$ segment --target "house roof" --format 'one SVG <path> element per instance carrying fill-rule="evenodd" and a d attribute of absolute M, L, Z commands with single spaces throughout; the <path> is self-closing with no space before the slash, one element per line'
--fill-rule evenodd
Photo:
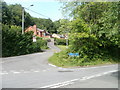
<path fill-rule="evenodd" d="M 35 27 L 34 29 L 35 24 L 34 26 L 30 26 L 24 31 L 29 31 L 33 30 L 31 31 L 36 30 L 41 32 L 45 32 L 46 34 L 50 34 L 45 30 L 43 30 Z"/>
<path fill-rule="evenodd" d="M 46 31 L 38 28 L 37 28 L 38 31 L 42 32 Z"/>
<path fill-rule="evenodd" d="M 38 31 L 43 32 L 47 32 L 45 33 L 50 34 L 45 30 L 44 30 L 37 28 Z"/>

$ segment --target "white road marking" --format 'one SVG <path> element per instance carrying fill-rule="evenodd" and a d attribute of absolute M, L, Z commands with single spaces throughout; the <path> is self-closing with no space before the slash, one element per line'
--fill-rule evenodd
<path fill-rule="evenodd" d="M 48 70 L 43 70 L 43 72 L 44 72 Z"/>
<path fill-rule="evenodd" d="M 107 66 L 102 66 L 90 67 L 87 69 L 93 68 L 97 68 L 106 67 L 115 66 L 117 65 L 109 65 Z"/>
<path fill-rule="evenodd" d="M 31 71 L 20 70 L 20 72 L 12 70 L 10 72 L 14 74 L 26 73 L 39 72 L 41 72 L 39 70 L 35 71 L 34 69 L 29 70 Z M 110 66 L 106 66 L 92 67 L 82 68 L 78 68 L 77 70 L 86 69 L 99 68 L 105 67 L 116 66 L 114 65 L 108 65 Z M 77 69 L 71 69 L 67 68 L 69 69 L 66 68 L 58 67 L 58 69 L 67 70 L 75 70 Z M 5 74 L 9 74 L 9 72 L 5 71 L 4 71 L 1 73 L 0 74 L 5 75 Z M 101 74 L 105 75 L 103 74 L 107 74 L 114 71 L 109 71 L 111 72 L 105 72 Z M 49 63 L 50 66 L 57 67 L 57 66 L 50 64 Z M 47 70 L 41 70 L 44 72 L 50 69 L 45 69 Z M 96 76 L 103 76 L 100 74 L 98 75 Z M 94 77 L 92 76 L 87 79 Z M 84 77 L 83 80 L 85 79 Z"/>
<path fill-rule="evenodd" d="M 34 73 L 41 72 L 46 72 L 47 70 L 48 69 L 44 70 L 34 70 L 32 69 L 29 71 L 22 70 L 18 71 L 12 70 L 8 71 L 4 71 L 0 72 L 0 74 L 4 75 L 7 74 L 11 73 L 15 74 L 26 73 L 31 73 L 36 72 Z"/>
<path fill-rule="evenodd" d="M 57 88 L 68 85 L 73 84 L 75 83 L 73 82 L 69 82 L 71 83 L 67 83 L 56 86 L 50 87 L 53 88 Z"/>
<path fill-rule="evenodd" d="M 77 68 L 73 69 L 67 68 L 58 67 L 54 65 L 49 63 L 48 65 L 52 66 L 53 67 L 57 67 L 59 69 L 66 70 L 64 69 L 69 70 L 76 70 L 89 69 L 94 69 L 107 67 L 116 66 L 116 64 L 114 65 L 102 66 L 98 66 L 94 67 L 96 66 L 92 67 L 88 67 L 82 68 Z"/>
<path fill-rule="evenodd" d="M 52 64 L 47 64 L 53 67 L 58 67 Z"/>
<path fill-rule="evenodd" d="M 67 85 L 71 83 L 72 82 L 74 82 L 80 79 L 72 79 L 74 80 L 67 81 L 60 83 L 55 84 L 42 87 L 39 88 L 49 88 L 54 87 L 58 87 L 62 85 L 63 87 L 63 85 Z"/>
<path fill-rule="evenodd" d="M 1 72 L 0 74 L 2 75 L 7 74 L 9 73 L 5 72 Z"/>
<path fill-rule="evenodd" d="M 0 73 L 0 74 L 4 75 L 9 73 Z"/>
<path fill-rule="evenodd" d="M 63 86 L 64 86 L 75 83 L 75 81 L 78 81 L 85 80 L 97 77 L 111 73 L 119 71 L 117 70 L 112 70 L 114 71 L 110 71 L 101 73 L 95 75 L 83 77 L 78 79 L 74 79 L 72 80 L 59 83 L 46 86 L 40 87 L 41 88 L 57 88 Z"/>
<path fill-rule="evenodd" d="M 22 73 L 32 73 L 29 71 L 25 71 Z"/>
<path fill-rule="evenodd" d="M 13 72 L 14 74 L 18 74 L 22 72 Z"/>
<path fill-rule="evenodd" d="M 97 77 L 105 75 L 111 73 L 119 71 L 117 70 L 112 70 L 114 71 L 110 71 L 101 73 L 95 75 L 83 77 L 82 79 L 79 80 L 85 80 Z"/>
<path fill-rule="evenodd" d="M 41 72 L 39 71 L 33 71 L 36 72 Z"/>
<path fill-rule="evenodd" d="M 107 67 L 115 66 L 117 65 L 110 65 L 106 66 L 102 66 L 90 67 L 80 68 L 70 69 L 73 70 L 81 70 L 84 69 L 82 70 L 87 69 L 94 69 Z"/>

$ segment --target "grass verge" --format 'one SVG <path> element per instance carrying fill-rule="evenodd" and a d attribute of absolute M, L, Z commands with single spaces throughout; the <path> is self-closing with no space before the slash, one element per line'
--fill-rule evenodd
<path fill-rule="evenodd" d="M 58 45 L 56 46 L 62 50 L 62 51 L 66 49 L 68 47 L 64 45 Z"/>
<path fill-rule="evenodd" d="M 89 66 L 101 65 L 108 64 L 117 64 L 119 60 L 119 59 L 114 57 L 108 56 L 104 56 L 100 58 L 96 58 L 90 59 L 86 57 L 80 58 L 82 57 L 72 57 L 68 56 L 68 54 L 67 50 L 65 46 L 60 46 L 62 45 L 58 46 L 62 51 L 58 53 L 56 53 L 51 57 L 49 59 L 49 63 L 51 63 L 59 67 L 65 67 L 63 68 L 73 67 L 77 67 L 82 66 L 80 67 Z"/>

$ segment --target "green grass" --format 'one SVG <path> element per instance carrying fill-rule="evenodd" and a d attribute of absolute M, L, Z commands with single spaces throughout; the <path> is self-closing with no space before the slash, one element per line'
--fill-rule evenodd
<path fill-rule="evenodd" d="M 114 64 L 119 63 L 116 61 L 119 61 L 115 58 L 109 57 L 105 57 L 105 56 L 101 58 L 92 59 L 88 61 L 85 62 L 85 58 L 75 57 L 70 57 L 66 54 L 68 53 L 67 50 L 62 51 L 60 53 L 56 53 L 51 57 L 49 59 L 49 63 L 51 63 L 57 66 L 66 68 L 71 67 L 76 67 L 83 66 L 81 67 L 86 66 L 93 66 L 97 65 L 110 64 Z M 63 49 L 63 47 L 61 48 Z"/>
<path fill-rule="evenodd" d="M 57 47 L 59 47 L 62 51 L 66 49 L 68 47 L 64 45 L 57 45 Z"/>
<path fill-rule="evenodd" d="M 96 59 L 96 57 L 92 59 L 89 59 L 89 58 L 85 56 L 81 58 L 82 57 L 72 57 L 68 56 L 68 52 L 69 53 L 65 45 L 57 45 L 57 48 L 58 46 L 61 50 L 61 52 L 57 53 L 56 53 L 51 57 L 50 57 L 48 61 L 50 62 L 48 63 L 51 63 L 59 67 L 65 67 L 63 68 L 73 67 L 77 67 L 82 66 L 80 67 L 89 66 L 101 65 L 108 64 L 115 64 L 119 62 L 117 61 L 120 61 L 118 58 L 116 58 L 106 55 L 108 56 L 103 56 L 98 58 L 98 56 Z"/>
<path fill-rule="evenodd" d="M 46 46 L 42 46 L 41 49 L 48 49 L 50 48 Z"/>

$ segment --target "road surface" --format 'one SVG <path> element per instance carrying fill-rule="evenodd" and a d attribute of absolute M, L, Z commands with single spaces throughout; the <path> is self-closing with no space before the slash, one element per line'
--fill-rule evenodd
<path fill-rule="evenodd" d="M 57 67 L 51 64 L 47 61 L 49 57 L 53 55 L 55 52 L 59 52 L 61 50 L 55 46 L 54 47 L 53 41 L 51 42 L 49 42 L 48 45 L 50 48 L 50 49 L 43 52 L 26 55 L 11 57 L 7 58 L 3 58 L 2 67 L 2 74 L 1 72 L 2 78 L 2 88 L 118 88 L 118 75 L 117 70 L 118 72 L 118 66 L 117 64 L 109 65 L 97 66 L 93 67 L 75 68 L 65 68 Z"/>

